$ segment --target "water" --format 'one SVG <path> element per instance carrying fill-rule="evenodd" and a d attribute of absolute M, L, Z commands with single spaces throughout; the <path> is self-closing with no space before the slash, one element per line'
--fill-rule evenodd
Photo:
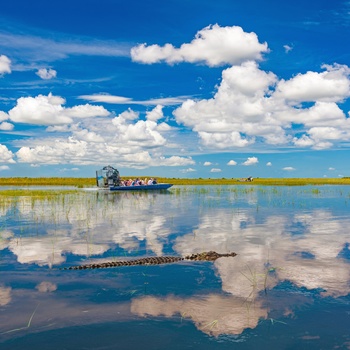
<path fill-rule="evenodd" d="M 164 193 L 112 193 L 85 191 L 48 198 L 21 197 L 15 200 L 0 196 L 0 349 L 185 349 L 350 349 L 350 219 L 349 215 L 350 187 L 340 186 L 269 187 L 247 186 L 175 187 Z M 92 270 L 62 270 L 58 268 L 98 261 L 110 261 L 149 256 L 173 255 L 180 256 L 211 250 L 223 253 L 236 252 L 237 257 L 221 258 L 214 262 L 182 262 L 168 265 L 124 267 Z"/>

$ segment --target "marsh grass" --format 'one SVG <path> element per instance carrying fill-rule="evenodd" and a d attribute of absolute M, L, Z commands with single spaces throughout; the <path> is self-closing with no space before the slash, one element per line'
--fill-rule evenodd
<path fill-rule="evenodd" d="M 182 321 L 188 318 L 192 318 L 193 320 L 193 316 L 192 313 L 186 312 L 188 311 L 184 311 L 180 313 L 181 316 L 180 320 L 181 318 L 181 322 L 184 322 Z"/>
<path fill-rule="evenodd" d="M 198 178 L 194 179 L 184 178 L 169 178 L 153 176 L 137 176 L 143 178 L 157 177 L 158 182 L 172 183 L 174 185 L 238 185 L 243 186 L 247 185 L 252 186 L 256 185 L 275 186 L 292 186 L 315 185 L 350 185 L 350 177 L 336 178 L 255 178 L 253 182 L 249 182 L 241 181 L 236 178 Z M 33 178 L 23 177 L 13 177 L 11 178 L 0 178 L 0 186 L 32 186 L 36 185 L 43 186 L 73 186 L 80 188 L 96 186 L 96 178 L 88 178 L 44 177 Z M 134 178 L 136 176 L 126 176 L 122 179 Z"/>
<path fill-rule="evenodd" d="M 212 331 L 214 327 L 218 327 L 218 323 L 219 321 L 220 320 L 216 319 L 210 322 L 202 328 L 204 329 L 202 330 L 207 329 L 209 328 L 210 331 Z"/>
<path fill-rule="evenodd" d="M 278 270 L 283 269 L 279 267 L 267 266 L 266 266 L 261 273 L 258 273 L 254 270 L 248 265 L 247 264 L 248 273 L 245 273 L 242 271 L 239 272 L 252 284 L 250 286 L 252 289 L 246 300 L 247 301 L 253 298 L 254 299 L 256 295 L 256 293 L 260 291 L 260 290 L 264 290 L 265 294 L 267 294 L 268 280 L 268 278 Z"/>
<path fill-rule="evenodd" d="M 25 330 L 29 328 L 30 328 L 33 318 L 36 312 L 39 305 L 40 304 L 38 304 L 31 315 L 28 322 L 26 326 L 14 329 L 7 331 L 6 331 L 0 334 L 7 334 L 23 330 Z"/>
<path fill-rule="evenodd" d="M 263 274 L 257 273 L 254 269 L 254 271 L 249 267 L 251 266 L 247 266 L 249 273 L 245 273 L 242 271 L 239 272 L 252 284 L 250 286 L 252 289 L 246 300 L 250 300 L 253 296 L 254 298 L 256 293 L 259 289 L 259 286 L 262 279 L 264 282 L 264 290 L 266 290 L 266 286 L 267 278 L 265 273 Z"/>
<path fill-rule="evenodd" d="M 282 321 L 277 320 L 272 318 L 269 319 L 272 325 L 276 324 L 277 323 L 287 325 L 287 323 Z"/>
<path fill-rule="evenodd" d="M 33 198 L 42 198 L 40 199 L 51 198 L 56 197 L 60 195 L 71 194 L 77 193 L 79 191 L 77 190 L 41 190 L 21 189 L 15 189 L 11 190 L 6 190 L 0 191 L 0 201 L 2 198 L 9 197 L 20 197 L 27 196 Z"/>
<path fill-rule="evenodd" d="M 23 177 L 13 177 L 9 178 L 0 178 L 0 186 L 75 186 L 79 188 L 87 186 L 96 186 L 96 178 L 70 178 L 66 177 L 62 178 L 58 177 L 39 177 L 35 178 Z"/>
<path fill-rule="evenodd" d="M 254 186 L 258 185 L 265 186 L 295 186 L 318 185 L 350 185 L 350 178 L 257 178 L 250 182 L 241 181 L 235 178 L 205 178 L 207 179 L 199 178 L 195 179 L 177 178 L 158 178 L 158 182 L 164 182 L 171 183 L 174 185 L 187 185 L 189 186 L 194 185 L 198 186 L 203 185 L 203 186 L 208 185 L 226 185 L 249 186 Z"/>

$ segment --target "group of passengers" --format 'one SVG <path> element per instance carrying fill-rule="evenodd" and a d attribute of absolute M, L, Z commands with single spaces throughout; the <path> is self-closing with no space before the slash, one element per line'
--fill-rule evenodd
<path fill-rule="evenodd" d="M 147 179 L 146 177 L 145 179 L 135 178 L 137 179 L 121 180 L 120 186 L 135 186 L 148 185 L 152 185 L 157 184 L 157 180 L 154 178 Z"/>

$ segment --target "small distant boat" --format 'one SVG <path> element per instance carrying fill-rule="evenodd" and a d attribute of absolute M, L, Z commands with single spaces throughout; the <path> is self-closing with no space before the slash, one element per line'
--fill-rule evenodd
<path fill-rule="evenodd" d="M 104 167 L 100 170 L 96 171 L 96 181 L 97 187 L 104 190 L 115 191 L 144 191 L 165 190 L 169 188 L 174 184 L 162 183 L 158 183 L 154 182 L 151 184 L 143 184 L 125 185 L 121 178 L 118 170 L 109 165 Z"/>

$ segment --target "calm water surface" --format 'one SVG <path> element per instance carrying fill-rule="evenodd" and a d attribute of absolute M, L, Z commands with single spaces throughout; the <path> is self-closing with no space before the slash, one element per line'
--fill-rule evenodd
<path fill-rule="evenodd" d="M 299 187 L 199 186 L 175 187 L 165 193 L 104 193 L 86 190 L 73 194 L 63 194 L 50 199 L 23 197 L 13 199 L 0 197 L 0 349 L 282 349 L 350 349 L 350 187 L 338 186 Z M 115 261 L 140 257 L 169 255 L 180 256 L 211 250 L 222 253 L 237 252 L 237 257 L 221 258 L 214 262 L 182 262 L 168 265 L 124 267 L 90 270 L 60 270 L 61 267 L 101 261 Z"/>

